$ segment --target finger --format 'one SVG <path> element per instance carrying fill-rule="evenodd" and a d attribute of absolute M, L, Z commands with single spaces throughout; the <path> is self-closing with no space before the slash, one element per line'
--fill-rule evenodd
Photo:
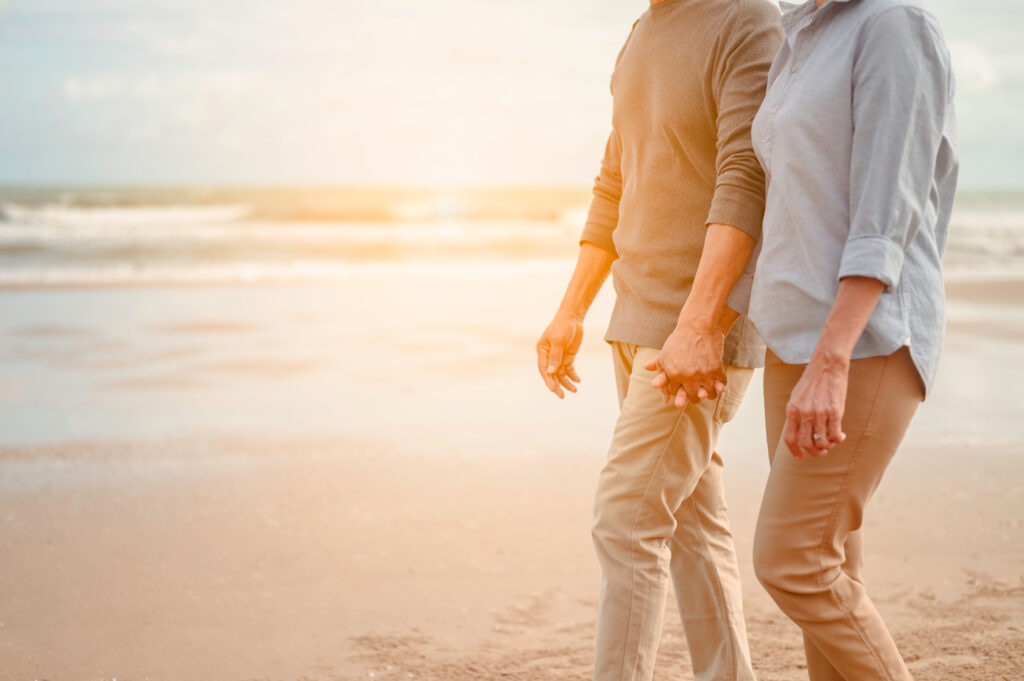
<path fill-rule="evenodd" d="M 812 424 L 812 438 L 813 446 L 812 451 L 817 455 L 824 455 L 832 446 L 832 444 L 827 436 L 829 419 L 826 411 L 819 409 L 814 412 Z"/>
<path fill-rule="evenodd" d="M 660 372 L 651 383 L 662 393 L 664 403 L 668 404 L 671 400 L 671 396 L 668 385 L 668 377 L 662 372 Z"/>
<path fill-rule="evenodd" d="M 648 371 L 656 371 L 659 367 L 659 357 L 656 357 L 648 361 L 643 367 Z"/>
<path fill-rule="evenodd" d="M 670 396 L 668 388 L 668 379 L 664 372 L 659 372 L 652 381 L 652 386 L 661 392 L 663 397 L 663 401 L 667 404 L 670 400 Z"/>
<path fill-rule="evenodd" d="M 805 455 L 817 456 L 817 452 L 813 440 L 813 415 L 809 413 L 802 413 L 799 419 L 798 438 L 798 445 L 802 450 Z"/>
<path fill-rule="evenodd" d="M 675 402 L 675 406 L 680 409 L 685 408 L 688 402 L 688 398 L 685 390 L 681 387 L 679 387 L 676 393 Z"/>
<path fill-rule="evenodd" d="M 562 388 L 554 377 L 549 375 L 549 380 L 551 380 L 551 391 L 560 399 L 564 399 L 564 392 Z"/>
<path fill-rule="evenodd" d="M 581 383 L 581 378 L 576 369 L 574 365 L 574 357 L 568 364 L 565 369 L 566 373 L 570 379 L 577 383 Z"/>
<path fill-rule="evenodd" d="M 555 384 L 551 375 L 547 370 L 549 349 L 547 344 L 538 345 L 537 351 L 538 353 L 538 369 L 546 386 L 551 392 L 555 392 Z"/>
<path fill-rule="evenodd" d="M 841 429 L 841 415 L 837 413 L 833 413 L 829 418 L 827 436 L 829 441 L 833 446 L 841 444 L 845 440 L 846 436 L 844 432 Z"/>
<path fill-rule="evenodd" d="M 803 459 L 804 455 L 798 444 L 798 433 L 799 429 L 798 422 L 798 414 L 793 408 L 787 408 L 787 419 L 784 434 L 784 440 L 789 450 L 794 457 L 798 459 Z"/>
<path fill-rule="evenodd" d="M 675 393 L 679 386 L 677 384 L 673 384 L 669 376 L 664 369 L 661 369 L 658 374 L 652 381 L 652 386 L 656 380 L 658 384 L 654 386 L 662 392 L 663 398 L 665 403 L 671 402 Z"/>
<path fill-rule="evenodd" d="M 703 400 L 708 398 L 710 393 L 706 390 L 704 386 L 700 386 L 697 392 L 697 396 L 699 400 Z"/>
<path fill-rule="evenodd" d="M 567 352 L 563 357 L 560 372 L 575 382 L 579 382 L 579 377 L 574 366 L 575 354 Z"/>
<path fill-rule="evenodd" d="M 702 390 L 706 396 L 707 392 L 706 389 L 698 385 L 690 384 L 681 386 L 685 391 L 687 403 L 695 403 L 705 398 L 700 396 Z"/>
<path fill-rule="evenodd" d="M 550 374 L 554 374 L 559 371 L 562 367 L 564 348 L 561 344 L 556 344 L 551 346 L 548 358 L 546 370 Z"/>
<path fill-rule="evenodd" d="M 554 375 L 558 380 L 558 381 L 564 388 L 570 392 L 574 392 L 578 389 L 565 372 L 561 371 Z"/>
<path fill-rule="evenodd" d="M 725 393 L 726 385 L 720 381 L 716 380 L 714 386 L 717 393 L 720 394 Z"/>

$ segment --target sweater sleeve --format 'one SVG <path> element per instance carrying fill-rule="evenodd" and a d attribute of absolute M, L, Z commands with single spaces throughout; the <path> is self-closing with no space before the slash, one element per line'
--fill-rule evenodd
<path fill-rule="evenodd" d="M 619 143 L 616 135 L 613 130 L 608 139 L 599 174 L 595 180 L 590 207 L 580 242 L 588 242 L 614 254 L 616 252 L 612 236 L 618 221 L 618 210 L 622 189 L 622 182 L 620 164 L 621 155 Z"/>
<path fill-rule="evenodd" d="M 612 236 L 618 222 L 618 209 L 622 191 L 621 162 L 621 146 L 614 128 L 608 138 L 599 173 L 595 180 L 587 219 L 581 236 L 580 243 L 588 242 L 617 255 Z M 640 20 L 634 22 L 629 33 L 616 58 L 615 64 L 617 68 Z"/>
<path fill-rule="evenodd" d="M 716 184 L 707 222 L 731 225 L 757 239 L 760 233 L 764 210 L 765 179 L 751 143 L 751 123 L 764 97 L 769 69 L 783 39 L 778 9 L 762 0 L 738 3 L 731 22 L 727 22 L 722 34 L 723 43 L 718 50 L 712 72 L 711 87 L 717 110 L 717 133 Z"/>

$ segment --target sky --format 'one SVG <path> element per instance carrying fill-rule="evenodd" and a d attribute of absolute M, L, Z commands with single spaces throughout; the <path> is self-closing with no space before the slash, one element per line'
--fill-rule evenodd
<path fill-rule="evenodd" d="M 609 78 L 614 59 L 633 22 L 647 7 L 644 0 L 195 0 L 0 0 L 0 184 L 175 184 L 587 185 L 593 179 L 610 125 Z M 943 25 L 957 75 L 962 187 L 1024 189 L 1024 4 L 1016 0 L 924 0 Z"/>

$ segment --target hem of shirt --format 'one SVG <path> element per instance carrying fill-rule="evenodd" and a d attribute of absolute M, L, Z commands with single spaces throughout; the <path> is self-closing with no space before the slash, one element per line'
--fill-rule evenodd
<path fill-rule="evenodd" d="M 889 351 L 854 351 L 851 356 L 851 360 L 863 359 L 887 356 L 897 351 L 903 347 L 909 347 L 912 360 L 922 384 L 925 399 L 930 393 L 933 381 L 933 376 L 926 374 L 921 364 L 915 356 L 911 338 L 894 343 Z M 790 359 L 793 355 L 782 353 L 776 350 L 769 341 L 765 340 L 766 347 L 787 365 L 805 365 L 810 362 L 811 356 L 800 355 L 794 359 Z"/>
<path fill-rule="evenodd" d="M 654 327 L 616 324 L 613 318 L 604 336 L 604 340 L 609 344 L 616 342 L 660 350 L 671 331 L 666 332 L 662 329 Z"/>
<path fill-rule="evenodd" d="M 605 342 L 611 344 L 616 342 L 659 350 L 663 347 L 665 341 L 671 333 L 675 326 L 674 321 L 668 331 L 663 327 L 657 327 L 645 325 L 633 325 L 616 321 L 614 316 L 604 336 Z M 759 351 L 734 349 L 731 356 L 723 356 L 723 363 L 732 366 L 754 369 L 763 368 L 764 364 L 764 345 L 762 341 L 759 346 Z M 742 318 L 735 323 L 744 323 Z"/>

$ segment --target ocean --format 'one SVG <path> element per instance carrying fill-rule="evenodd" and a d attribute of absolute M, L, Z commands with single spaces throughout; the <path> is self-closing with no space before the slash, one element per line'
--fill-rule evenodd
<path fill-rule="evenodd" d="M 410 271 L 481 270 L 561 267 L 573 256 L 589 198 L 586 189 L 427 190 L 374 188 L 242 189 L 165 188 L 141 189 L 0 188 L 0 287 L 231 283 L 329 280 L 375 272 L 388 275 Z M 1024 192 L 964 192 L 958 196 L 945 261 L 949 275 L 1024 274 Z"/>

